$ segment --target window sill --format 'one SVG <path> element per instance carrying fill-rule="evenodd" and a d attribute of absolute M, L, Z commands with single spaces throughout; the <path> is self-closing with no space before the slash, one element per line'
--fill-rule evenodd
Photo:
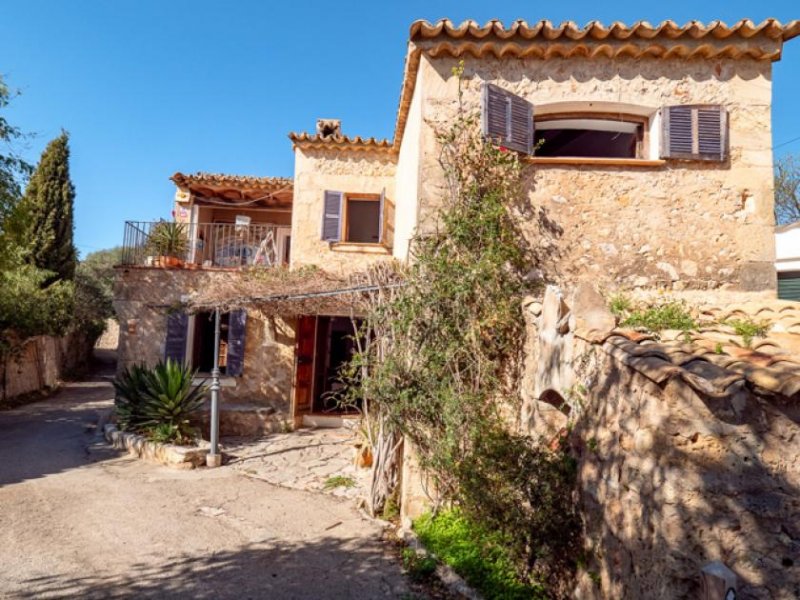
<path fill-rule="evenodd" d="M 391 254 L 391 250 L 382 244 L 378 243 L 365 243 L 343 242 L 334 242 L 330 244 L 331 250 L 339 252 L 353 252 L 369 254 L 383 255 L 387 255 Z"/>
<path fill-rule="evenodd" d="M 635 167 L 642 167 L 647 168 L 660 167 L 666 164 L 665 160 L 657 159 L 653 160 L 649 159 L 613 158 L 562 157 L 539 157 L 533 156 L 524 158 L 526 162 L 533 164 L 547 166 L 545 165 L 588 166 L 612 166 Z"/>

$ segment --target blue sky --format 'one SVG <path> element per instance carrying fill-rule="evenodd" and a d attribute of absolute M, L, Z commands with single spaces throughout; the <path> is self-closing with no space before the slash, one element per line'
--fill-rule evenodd
<path fill-rule="evenodd" d="M 124 219 L 149 220 L 169 216 L 174 189 L 168 177 L 176 171 L 290 176 L 294 167 L 288 131 L 313 129 L 317 117 L 341 117 L 345 133 L 391 137 L 399 93 L 409 24 L 417 18 L 485 21 L 491 18 L 588 22 L 690 20 L 734 22 L 745 16 L 759 21 L 769 16 L 785 21 L 800 17 L 797 0 L 747 1 L 598 2 L 578 1 L 551 3 L 492 0 L 385 0 L 380 2 L 155 0 L 0 0 L 0 70 L 10 86 L 22 92 L 6 113 L 11 122 L 36 135 L 21 150 L 35 162 L 46 143 L 64 127 L 72 136 L 72 175 L 76 186 L 76 242 L 82 254 L 121 243 Z M 783 60 L 774 66 L 774 145 L 800 137 L 800 120 L 796 108 L 800 90 L 800 37 L 786 45 Z M 776 148 L 776 153 L 800 152 L 800 140 Z"/>

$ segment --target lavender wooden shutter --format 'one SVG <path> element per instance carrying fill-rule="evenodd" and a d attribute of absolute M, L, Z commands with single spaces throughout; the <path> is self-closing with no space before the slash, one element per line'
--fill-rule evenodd
<path fill-rule="evenodd" d="M 384 225 L 385 213 L 385 188 L 383 188 L 380 195 L 379 206 L 379 234 L 378 239 L 379 243 L 384 243 L 384 233 L 385 229 Z"/>
<path fill-rule="evenodd" d="M 245 309 L 231 311 L 229 315 L 228 338 L 227 360 L 226 375 L 237 377 L 243 375 L 246 325 L 247 314 Z"/>
<path fill-rule="evenodd" d="M 321 237 L 323 241 L 333 242 L 340 241 L 341 237 L 341 216 L 344 193 L 336 191 L 324 191 L 322 231 Z"/>
<path fill-rule="evenodd" d="M 188 326 L 188 315 L 184 312 L 172 312 L 167 316 L 165 351 L 165 360 L 173 360 L 183 365 L 186 355 L 186 346 Z"/>
<path fill-rule="evenodd" d="M 702 106 L 696 108 L 697 116 L 697 148 L 700 160 L 723 161 L 727 158 L 727 112 L 723 106 Z"/>
<path fill-rule="evenodd" d="M 728 138 L 727 131 L 727 113 L 724 107 L 717 105 L 681 105 L 664 107 L 661 112 L 662 124 L 661 157 L 666 158 L 723 162 L 727 157 Z"/>
<path fill-rule="evenodd" d="M 482 90 L 482 129 L 484 137 L 498 144 L 503 144 L 508 136 L 509 122 L 509 99 L 507 93 L 500 88 L 492 84 L 484 83 Z"/>
<path fill-rule="evenodd" d="M 533 144 L 533 105 L 521 97 L 513 94 L 492 84 L 484 83 L 482 91 L 482 129 L 484 137 L 497 144 L 528 154 L 532 154 Z"/>
<path fill-rule="evenodd" d="M 509 103 L 510 117 L 510 127 L 507 144 L 508 147 L 527 154 L 531 154 L 533 147 L 533 107 L 531 103 L 518 96 L 511 95 Z"/>

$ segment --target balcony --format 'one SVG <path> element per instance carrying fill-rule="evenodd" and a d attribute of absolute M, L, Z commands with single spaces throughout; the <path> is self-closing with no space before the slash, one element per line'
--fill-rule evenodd
<path fill-rule="evenodd" d="M 238 224 L 232 223 L 187 223 L 163 221 L 149 222 L 127 221 L 125 225 L 121 266 L 134 266 L 170 268 L 224 268 L 233 269 L 251 266 L 268 268 L 288 264 L 290 244 L 290 227 L 265 223 Z"/>

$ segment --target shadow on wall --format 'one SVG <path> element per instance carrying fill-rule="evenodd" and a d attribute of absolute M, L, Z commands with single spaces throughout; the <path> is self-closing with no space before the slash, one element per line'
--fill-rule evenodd
<path fill-rule="evenodd" d="M 713 560 L 721 560 L 739 575 L 739 596 L 751 598 L 800 598 L 800 469 L 796 461 L 800 432 L 800 409 L 794 404 L 749 394 L 744 401 L 733 397 L 706 399 L 675 379 L 660 386 L 630 371 L 594 347 L 594 364 L 588 377 L 591 396 L 575 426 L 573 440 L 580 459 L 579 476 L 588 537 L 596 551 L 593 560 L 599 571 L 605 593 L 616 598 L 671 598 L 700 597 L 700 569 Z"/>
<path fill-rule="evenodd" d="M 179 556 L 172 561 L 155 564 L 143 562 L 135 564 L 123 575 L 64 577 L 55 574 L 24 581 L 25 589 L 14 596 L 20 598 L 36 598 L 43 597 L 118 598 L 142 597 L 235 599 L 246 598 L 354 598 L 403 597 L 406 589 L 392 589 L 400 584 L 399 576 L 393 583 L 386 575 L 386 558 L 373 542 L 356 539 L 341 539 L 326 537 L 317 540 L 293 543 L 261 543 L 244 546 L 234 551 L 218 552 L 212 555 Z"/>

